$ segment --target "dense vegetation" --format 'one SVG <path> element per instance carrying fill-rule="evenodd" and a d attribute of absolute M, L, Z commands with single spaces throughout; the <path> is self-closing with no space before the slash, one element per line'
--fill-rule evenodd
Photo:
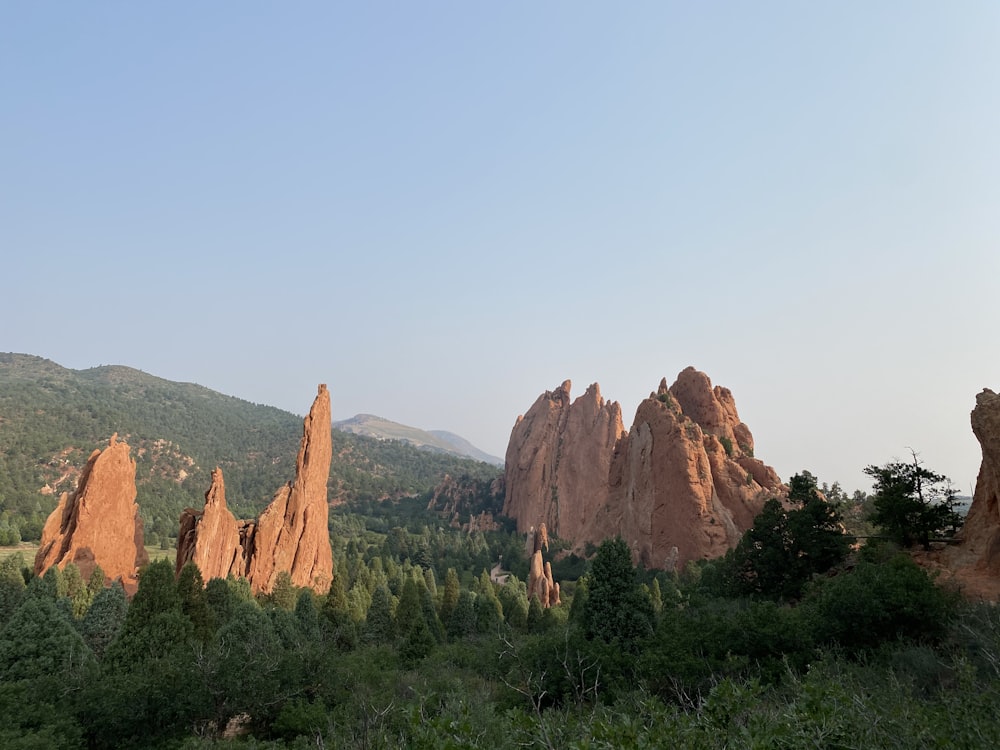
<path fill-rule="evenodd" d="M 237 515 L 250 518 L 261 510 L 280 486 L 292 479 L 302 430 L 302 418 L 277 409 L 226 396 L 197 385 L 167 381 L 130 368 L 110 366 L 75 372 L 38 357 L 0 353 L 0 544 L 38 539 L 45 520 L 63 490 L 73 490 L 76 474 L 93 450 L 104 447 L 114 431 L 129 442 L 137 462 L 138 499 L 149 542 L 175 538 L 182 508 L 202 506 L 213 466 L 223 467 L 228 502 Z M 423 451 L 399 442 L 372 439 L 333 431 L 334 457 L 331 469 L 331 496 L 342 501 L 362 502 L 429 492 L 444 475 L 494 478 L 497 468 L 442 453 Z M 57 490 L 45 496 L 38 492 L 45 484 Z M 314 394 L 304 394 L 304 410 Z"/>
<path fill-rule="evenodd" d="M 806 473 L 791 480 L 798 502 L 765 516 L 731 555 L 670 575 L 633 569 L 627 544 L 617 539 L 601 544 L 579 582 L 563 580 L 563 605 L 546 611 L 526 596 L 523 538 L 508 531 L 470 534 L 439 526 L 415 498 L 378 506 L 368 516 L 343 510 L 335 514 L 335 581 L 326 595 L 296 589 L 284 578 L 270 596 L 252 597 L 244 581 L 202 581 L 193 565 L 175 579 L 169 562 L 153 562 L 142 573 L 137 595 L 128 603 L 119 587 L 89 586 L 72 566 L 34 579 L 16 556 L 0 563 L 0 746 L 13 748 L 390 747 L 516 748 L 727 747 L 997 747 L 1000 735 L 995 706 L 1000 696 L 1000 618 L 993 606 L 964 604 L 939 586 L 892 542 L 871 542 L 855 553 L 839 542 L 836 507 L 816 508 L 816 482 Z M 504 586 L 493 582 L 486 571 L 500 558 L 514 575 Z M 777 556 L 756 555 L 778 529 Z M 781 577 L 790 555 L 810 560 Z"/>

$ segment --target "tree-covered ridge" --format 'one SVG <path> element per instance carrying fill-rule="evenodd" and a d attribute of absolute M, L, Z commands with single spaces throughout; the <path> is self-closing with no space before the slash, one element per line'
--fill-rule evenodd
<path fill-rule="evenodd" d="M 0 354 L 0 526 L 17 527 L 20 539 L 36 539 L 60 492 L 74 489 L 77 473 L 93 450 L 105 447 L 112 432 L 129 442 L 137 462 L 138 500 L 150 539 L 176 536 L 179 513 L 185 507 L 201 507 L 212 467 L 221 466 L 226 476 L 227 498 L 236 515 L 253 516 L 263 508 L 281 485 L 292 479 L 302 427 L 301 416 L 222 394 L 196 384 L 171 382 L 124 366 L 103 366 L 77 372 L 42 358 L 19 354 Z M 429 491 L 448 472 L 454 475 L 495 476 L 496 469 L 473 461 L 423 451 L 404 445 L 334 432 L 330 488 L 333 501 L 362 501 Z M 46 496 L 38 491 L 47 485 L 54 491 Z"/>

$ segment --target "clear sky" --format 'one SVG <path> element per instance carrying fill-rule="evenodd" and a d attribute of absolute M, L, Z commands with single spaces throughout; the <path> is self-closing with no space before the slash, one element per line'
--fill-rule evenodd
<path fill-rule="evenodd" d="M 117 363 L 304 414 L 320 381 L 330 385 L 336 419 L 364 411 L 425 429 L 448 429 L 502 457 L 514 421 L 544 391 L 572 378 L 575 396 L 596 380 L 606 398 L 621 401 L 627 427 L 641 398 L 691 364 L 732 390 L 762 458 L 786 478 L 802 468 L 851 489 L 871 487 L 861 469 L 918 451 L 926 464 L 969 492 L 982 457 L 968 422 L 977 391 L 1000 387 L 1000 2 L 854 2 L 421 2 L 3 3 L 0 13 L 0 350 L 38 354 L 75 369 Z"/>

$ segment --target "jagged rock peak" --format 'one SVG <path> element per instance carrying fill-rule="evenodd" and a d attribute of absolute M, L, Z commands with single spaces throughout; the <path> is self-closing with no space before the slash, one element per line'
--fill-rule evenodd
<path fill-rule="evenodd" d="M 217 466 L 211 473 L 211 484 L 205 495 L 205 506 L 201 512 L 188 508 L 181 513 L 176 560 L 176 574 L 188 562 L 195 562 L 205 582 L 213 578 L 242 577 L 247 575 L 245 550 L 241 544 L 240 524 L 227 506 L 223 471 Z"/>
<path fill-rule="evenodd" d="M 52 564 L 62 568 L 71 561 L 77 566 L 85 580 L 98 564 L 109 580 L 121 579 L 127 590 L 135 590 L 138 568 L 149 561 L 144 545 L 143 525 L 136 502 L 135 462 L 130 455 L 130 446 L 113 433 L 106 449 L 93 452 L 81 473 L 76 490 L 71 493 L 63 493 L 57 506 L 47 519 L 34 566 L 35 574 L 42 575 Z"/>
<path fill-rule="evenodd" d="M 774 470 L 753 457 L 753 437 L 739 417 L 730 390 L 712 386 L 708 376 L 689 366 L 669 388 L 666 379 L 639 405 L 631 430 L 625 433 L 618 402 L 605 402 L 595 382 L 582 397 L 570 402 L 568 380 L 560 389 L 545 392 L 513 428 L 506 458 L 504 514 L 515 519 L 522 533 L 542 521 L 553 535 L 570 540 L 578 551 L 619 534 L 631 544 L 634 559 L 650 567 L 681 566 L 689 560 L 718 556 L 736 544 L 768 497 L 781 494 L 784 488 Z"/>
<path fill-rule="evenodd" d="M 732 393 L 729 389 L 718 386 L 713 387 L 708 376 L 692 367 L 687 367 L 680 373 L 669 391 L 679 404 L 684 414 L 700 426 L 703 431 L 714 436 L 731 442 L 731 446 L 741 454 L 753 455 L 754 441 L 749 429 L 739 418 Z"/>
<path fill-rule="evenodd" d="M 624 431 L 619 403 L 604 401 L 597 383 L 592 384 L 582 396 L 571 402 L 570 395 L 571 381 L 566 379 L 558 389 L 544 392 L 524 415 L 518 418 L 513 428 L 506 455 L 504 514 L 515 519 L 521 534 L 541 520 L 555 536 L 573 538 L 580 530 L 588 514 L 605 501 L 599 487 L 606 487 L 607 473 L 615 446 Z"/>
<path fill-rule="evenodd" d="M 230 572 L 248 579 L 254 592 L 271 593 L 280 573 L 289 572 L 293 585 L 310 588 L 321 593 L 327 591 L 332 580 L 333 568 L 328 526 L 328 483 L 332 454 L 330 397 L 326 385 L 322 383 L 309 413 L 304 419 L 303 432 L 297 457 L 295 478 L 276 492 L 271 502 L 256 521 L 236 521 L 226 507 L 221 470 L 213 472 L 212 485 L 206 494 L 206 507 L 201 513 L 188 508 L 182 515 L 176 567 L 178 572 L 188 560 L 203 560 L 202 578 L 224 577 Z"/>

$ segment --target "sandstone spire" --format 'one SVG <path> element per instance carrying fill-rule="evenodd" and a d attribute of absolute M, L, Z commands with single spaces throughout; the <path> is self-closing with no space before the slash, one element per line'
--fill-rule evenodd
<path fill-rule="evenodd" d="M 195 561 L 205 580 L 230 574 L 248 579 L 254 592 L 271 592 L 279 573 L 287 571 L 296 586 L 309 587 L 318 592 L 326 592 L 332 580 L 332 552 L 329 539 L 327 486 L 332 456 L 330 396 L 326 386 L 321 384 L 309 414 L 305 418 L 294 480 L 278 490 L 257 521 L 237 521 L 226 507 L 222 472 L 217 468 L 212 475 L 212 485 L 206 494 L 206 504 L 202 513 L 188 508 L 181 514 L 176 567 L 178 573 L 186 562 Z"/>
<path fill-rule="evenodd" d="M 962 546 L 965 556 L 973 558 L 976 569 L 1000 577 L 1000 396 L 989 389 L 985 389 L 976 397 L 976 406 L 971 414 L 972 429 L 981 445 L 982 461 L 971 505 L 961 532 Z"/>
<path fill-rule="evenodd" d="M 201 512 L 188 508 L 181 513 L 176 562 L 177 575 L 186 562 L 195 562 L 205 582 L 215 577 L 226 578 L 231 574 L 238 577 L 247 575 L 245 553 L 240 540 L 240 525 L 226 504 L 224 477 L 221 469 L 216 466 L 211 475 L 211 485 L 205 496 L 205 506 Z"/>
<path fill-rule="evenodd" d="M 117 440 L 117 433 L 110 438 L 108 447 L 102 451 L 95 450 L 81 473 L 76 490 L 71 493 L 63 493 L 56 508 L 47 519 L 34 565 L 35 575 L 42 575 L 52 564 L 62 568 L 69 562 L 76 564 L 85 580 L 89 578 L 95 566 L 99 565 L 110 580 L 120 578 L 127 588 L 136 584 L 138 568 L 149 561 L 144 547 L 143 526 L 136 502 L 135 461 L 131 458 L 129 444 Z"/>
<path fill-rule="evenodd" d="M 253 534 L 248 577 L 256 590 L 272 591 L 278 572 L 289 571 L 294 584 L 325 592 L 332 581 L 332 553 L 329 537 L 327 487 L 332 457 L 330 397 L 326 385 L 319 385 L 317 396 L 305 421 L 297 459 L 295 479 L 277 491 L 271 503 L 261 514 Z"/>

